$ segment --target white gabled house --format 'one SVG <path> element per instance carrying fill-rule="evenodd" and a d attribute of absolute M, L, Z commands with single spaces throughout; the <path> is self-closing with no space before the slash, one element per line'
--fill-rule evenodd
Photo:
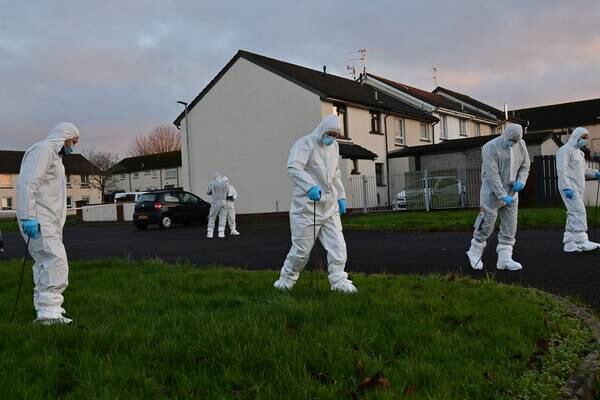
<path fill-rule="evenodd" d="M 395 148 L 422 143 L 433 143 L 433 126 L 439 121 L 433 115 L 368 85 L 327 73 L 324 67 L 322 72 L 240 50 L 188 106 L 187 113 L 182 112 L 173 123 L 182 130 L 182 181 L 184 188 L 198 194 L 203 194 L 213 173 L 219 172 L 228 176 L 240 194 L 236 209 L 241 213 L 268 213 L 288 211 L 292 192 L 292 183 L 287 174 L 286 165 L 290 147 L 299 138 L 311 132 L 325 115 L 335 113 L 339 115 L 343 124 L 344 136 L 339 138 L 342 176 L 347 190 L 352 177 L 361 174 L 376 177 L 377 200 L 382 206 L 390 202 L 389 175 L 387 153 Z"/>
<path fill-rule="evenodd" d="M 430 92 L 397 82 L 375 75 L 368 73 L 363 79 L 365 83 L 398 99 L 432 114 L 439 119 L 440 123 L 434 126 L 433 136 L 434 144 L 442 141 L 449 140 L 491 135 L 499 133 L 498 129 L 503 122 L 503 113 L 491 106 L 480 102 L 465 95 L 439 87 Z"/>

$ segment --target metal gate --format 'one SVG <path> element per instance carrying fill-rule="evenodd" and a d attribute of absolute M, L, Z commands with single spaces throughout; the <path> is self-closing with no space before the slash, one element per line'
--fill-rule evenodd
<path fill-rule="evenodd" d="M 378 181 L 376 176 L 357 175 L 350 177 L 347 192 L 348 207 L 355 209 L 359 209 L 365 212 L 373 211 L 406 210 L 428 210 L 479 207 L 480 173 L 480 168 L 455 169 L 427 170 L 390 176 L 388 181 L 384 182 Z M 389 187 L 385 184 L 389 183 Z"/>

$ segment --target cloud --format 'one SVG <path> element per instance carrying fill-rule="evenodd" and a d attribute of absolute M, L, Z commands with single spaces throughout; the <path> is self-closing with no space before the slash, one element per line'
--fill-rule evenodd
<path fill-rule="evenodd" d="M 554 0 L 487 2 L 468 0 L 453 2 L 405 0 L 401 2 L 390 0 L 371 2 L 334 0 L 326 2 L 311 0 L 293 3 L 272 0 L 204 2 L 192 0 L 108 0 L 101 2 L 80 2 L 57 0 L 50 2 L 4 2 L 0 19 L 0 76 L 4 77 L 0 90 L 1 148 L 23 148 L 42 137 L 59 121 L 70 120 L 82 126 L 82 142 L 98 149 L 124 153 L 135 136 L 151 129 L 153 125 L 171 122 L 181 111 L 176 100 L 191 100 L 214 76 L 240 48 L 318 69 L 326 64 L 330 73 L 345 74 L 347 64 L 359 65 L 353 52 L 360 48 L 368 48 L 367 68 L 372 72 L 425 89 L 433 90 L 432 67 L 438 67 L 439 85 L 463 92 L 498 107 L 505 103 L 517 107 L 538 105 L 600 96 L 600 56 L 600 2 L 593 0 L 576 0 L 569 2 Z"/>

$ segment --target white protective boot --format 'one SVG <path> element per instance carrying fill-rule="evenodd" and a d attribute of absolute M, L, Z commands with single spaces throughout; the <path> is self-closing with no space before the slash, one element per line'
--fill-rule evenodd
<path fill-rule="evenodd" d="M 233 229 L 230 231 L 230 235 L 235 236 L 240 235 L 240 234 L 237 230 Z"/>
<path fill-rule="evenodd" d="M 214 238 L 213 237 L 213 231 L 212 229 L 208 229 L 207 231 L 207 235 L 206 237 L 210 239 Z"/>
<path fill-rule="evenodd" d="M 580 232 L 575 234 L 574 233 L 575 243 L 579 251 L 586 252 L 592 251 L 596 250 L 600 248 L 600 244 L 598 243 L 589 241 L 588 236 L 586 232 Z"/>
<path fill-rule="evenodd" d="M 575 242 L 575 237 L 573 233 L 565 231 L 565 232 L 563 236 L 563 251 L 567 253 L 579 252 L 582 250 L 580 250 Z"/>
<path fill-rule="evenodd" d="M 512 255 L 513 251 L 512 246 L 504 245 L 498 245 L 497 250 L 498 256 L 497 269 L 500 270 L 517 271 L 522 269 L 522 265 L 512 259 Z"/>
<path fill-rule="evenodd" d="M 45 312 L 38 312 L 37 318 L 32 323 L 46 326 L 57 325 L 70 325 L 73 321 L 71 317 L 65 313 L 58 314 Z"/>
<path fill-rule="evenodd" d="M 356 293 L 358 291 L 357 289 L 354 285 L 349 279 L 345 278 L 346 279 L 342 279 L 331 285 L 331 291 L 335 291 L 348 294 Z"/>
<path fill-rule="evenodd" d="M 485 241 L 484 243 L 480 242 L 475 239 L 472 239 L 470 249 L 466 253 L 469 259 L 470 264 L 473 269 L 478 270 L 483 269 L 483 262 L 482 258 L 483 252 L 486 246 Z"/>
<path fill-rule="evenodd" d="M 225 237 L 225 233 L 224 229 L 219 229 L 218 232 L 218 236 L 219 238 L 223 238 Z"/>
<path fill-rule="evenodd" d="M 280 278 L 274 283 L 274 287 L 280 290 L 291 290 L 295 284 L 297 282 L 296 281 L 287 277 L 284 277 L 280 276 Z"/>

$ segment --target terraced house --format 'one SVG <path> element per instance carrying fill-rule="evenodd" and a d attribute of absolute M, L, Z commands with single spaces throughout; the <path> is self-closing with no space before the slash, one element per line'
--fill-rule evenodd
<path fill-rule="evenodd" d="M 63 162 L 67 179 L 67 204 L 68 208 L 74 207 L 76 202 L 89 203 L 101 203 L 101 193 L 92 183 L 92 178 L 96 169 L 92 163 L 80 154 L 72 154 L 67 156 L 63 157 Z M 16 210 L 17 205 L 16 186 L 20 169 L 21 161 L 24 155 L 24 151 L 0 150 L 0 209 L 5 210 Z"/>

